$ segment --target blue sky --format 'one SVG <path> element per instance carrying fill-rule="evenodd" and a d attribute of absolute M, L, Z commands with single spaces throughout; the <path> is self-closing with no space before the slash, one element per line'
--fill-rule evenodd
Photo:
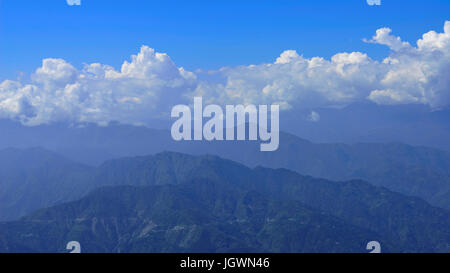
<path fill-rule="evenodd" d="M 361 38 L 370 38 L 378 28 L 389 27 L 404 40 L 414 43 L 422 34 L 430 30 L 440 31 L 450 12 L 450 0 L 411 1 L 393 0 L 383 0 L 381 6 L 368 6 L 365 0 L 333 1 L 246 0 L 208 1 L 176 1 L 172 0 L 158 1 L 131 0 L 121 1 L 82 0 L 82 6 L 68 6 L 65 0 L 34 1 L 28 0 L 2 0 L 0 4 L 0 80 L 16 78 L 19 71 L 31 73 L 39 66 L 44 58 L 62 58 L 79 68 L 84 63 L 98 62 L 111 65 L 117 68 L 144 44 L 154 48 L 159 52 L 166 52 L 177 64 L 190 70 L 201 69 L 215 69 L 220 67 L 271 62 L 285 49 L 294 49 L 305 57 L 322 56 L 328 58 L 338 52 L 363 51 L 376 60 L 386 56 L 388 49 L 383 46 L 363 43 Z"/>
<path fill-rule="evenodd" d="M 328 107 L 342 107 L 352 103 L 370 101 L 381 105 L 424 104 L 435 110 L 450 107 L 450 0 L 415 1 L 385 0 L 378 6 L 369 6 L 366 0 L 332 1 L 255 0 L 163 1 L 126 0 L 122 1 L 81 0 L 81 5 L 68 5 L 66 0 L 36 1 L 0 0 L 0 118 L 10 118 L 31 125 L 64 121 L 106 123 L 112 120 L 130 124 L 149 124 L 150 120 L 168 116 L 173 105 L 191 103 L 194 96 L 202 96 L 207 103 L 228 104 L 279 104 L 282 111 L 298 111 Z"/>

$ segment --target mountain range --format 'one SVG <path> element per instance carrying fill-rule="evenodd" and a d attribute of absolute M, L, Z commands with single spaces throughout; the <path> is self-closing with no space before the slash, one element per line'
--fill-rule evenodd
<path fill-rule="evenodd" d="M 14 147 L 19 148 L 42 147 L 74 161 L 91 166 L 98 166 L 107 160 L 129 156 L 140 156 L 168 151 L 199 155 L 212 154 L 244 164 L 251 167 L 262 166 L 272 168 L 285 168 L 303 174 L 337 181 L 355 179 L 361 179 L 403 194 L 422 198 L 436 206 L 450 209 L 450 152 L 431 148 L 395 143 L 359 143 L 353 144 L 331 143 L 314 143 L 280 131 L 280 145 L 278 151 L 266 153 L 260 151 L 258 142 L 245 141 L 241 142 L 173 141 L 169 131 L 117 124 L 112 124 L 103 127 L 91 124 L 71 127 L 66 125 L 45 125 L 34 127 L 26 127 L 16 123 L 3 121 L 0 126 L 5 132 L 0 138 L 0 147 Z"/>
<path fill-rule="evenodd" d="M 107 161 L 96 169 L 73 163 L 70 167 L 76 174 L 79 167 L 85 172 L 76 187 L 70 182 L 73 177 L 70 172 L 64 172 L 67 183 L 60 179 L 62 193 L 54 196 L 67 196 L 67 201 L 56 197 L 47 204 L 60 203 L 48 208 L 43 208 L 17 220 L 0 224 L 0 252 L 63 252 L 67 240 L 79 240 L 86 252 L 245 252 L 249 251 L 276 252 L 364 252 L 367 241 L 378 240 L 386 252 L 450 252 L 450 212 L 430 205 L 419 198 L 406 196 L 360 180 L 337 182 L 300 175 L 290 170 L 259 167 L 253 168 L 215 156 L 198 156 L 169 152 L 164 152 L 152 156 L 130 157 Z M 27 184 L 29 191 L 36 192 L 53 183 L 44 178 L 43 186 L 36 182 L 34 190 Z M 33 149 L 34 153 L 50 153 L 44 150 Z M 46 195 L 44 190 L 41 195 L 53 199 L 53 194 Z M 61 164 L 67 167 L 63 160 L 57 157 Z M 53 174 L 50 170 L 41 173 Z M 72 185 L 65 189 L 63 185 Z M 69 202 L 71 198 L 79 200 Z"/>

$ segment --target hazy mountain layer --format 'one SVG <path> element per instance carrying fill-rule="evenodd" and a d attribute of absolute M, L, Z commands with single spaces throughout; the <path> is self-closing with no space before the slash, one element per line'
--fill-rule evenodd
<path fill-rule="evenodd" d="M 40 211 L 21 220 L 3 225 L 3 249 L 14 251 L 29 248 L 34 251 L 56 251 L 75 231 L 84 232 L 93 245 L 90 251 L 184 251 L 180 246 L 187 235 L 180 235 L 179 240 L 164 237 L 156 249 L 128 234 L 142 231 L 143 225 L 154 218 L 151 213 L 162 214 L 158 224 L 164 227 L 162 233 L 174 228 L 179 224 L 187 229 L 188 224 L 202 227 L 202 231 L 216 237 L 220 229 L 230 245 L 209 245 L 217 239 L 202 239 L 196 243 L 187 244 L 186 251 L 204 251 L 206 246 L 217 251 L 261 250 L 269 251 L 359 251 L 362 237 L 372 235 L 366 240 L 380 240 L 390 251 L 403 252 L 450 252 L 450 212 L 432 206 L 418 198 L 404 196 L 359 180 L 344 182 L 336 182 L 304 176 L 285 169 L 249 168 L 237 163 L 214 156 L 192 156 L 169 152 L 151 156 L 128 158 L 109 161 L 89 173 L 83 181 L 84 190 L 105 186 L 116 186 L 107 190 L 101 190 L 79 201 Z M 302 217 L 298 218 L 296 213 L 311 213 L 318 222 L 305 221 L 305 228 L 316 226 L 314 242 L 298 244 L 294 247 L 279 242 L 281 236 L 293 232 L 293 227 L 284 229 L 289 222 L 276 222 L 272 228 L 259 223 L 256 235 L 249 236 L 248 225 L 232 232 L 227 229 L 237 226 L 222 227 L 225 223 L 239 219 L 234 208 L 239 207 L 243 196 L 255 196 L 251 208 L 263 211 L 261 218 L 244 218 L 251 227 L 267 218 L 276 218 L 285 215 L 285 219 L 302 222 Z M 118 197 L 124 190 L 123 185 L 147 187 L 139 196 Z M 252 238 L 252 243 L 238 244 L 228 240 L 231 233 L 244 238 Z M 332 247 L 330 239 L 336 241 L 339 236 L 349 241 L 348 245 Z M 277 247 L 265 240 L 259 240 L 258 234 L 264 234 L 264 238 L 274 236 Z M 95 221 L 103 231 L 96 236 L 92 230 Z M 28 235 L 36 239 L 33 243 L 21 245 Z M 310 236 L 291 235 L 302 241 Z M 347 237 L 353 232 L 347 232 L 355 228 L 354 237 Z M 178 199 L 181 203 L 176 207 L 171 207 Z M 107 221 L 105 214 L 117 220 Z M 137 226 L 133 226 L 130 219 L 135 219 Z M 316 239 L 327 243 L 317 245 Z M 329 230 L 335 225 L 340 231 Z M 106 239 L 111 240 L 111 246 L 105 243 Z M 127 225 L 137 229 L 126 230 Z M 124 235 L 119 223 L 123 223 Z M 140 192 L 132 187 L 131 192 Z M 75 238 L 85 239 L 84 235 Z M 158 192 L 165 193 L 159 197 Z M 322 214 L 324 218 L 315 217 Z"/>
<path fill-rule="evenodd" d="M 21 216 L 34 210 L 52 205 L 56 203 L 75 199 L 80 197 L 87 193 L 91 188 L 87 184 L 89 175 L 93 172 L 94 168 L 75 163 L 59 155 L 40 148 L 34 148 L 23 150 L 10 148 L 0 151 L 0 220 L 7 220 L 16 219 Z"/>
<path fill-rule="evenodd" d="M 280 146 L 278 151 L 269 153 L 260 152 L 259 143 L 253 142 L 174 142 L 168 131 L 114 124 L 104 127 L 88 124 L 84 126 L 48 125 L 28 127 L 6 120 L 0 120 L 0 127 L 3 132 L 0 137 L 0 147 L 20 147 L 24 148 L 38 146 L 49 149 L 76 161 L 91 165 L 99 165 L 106 160 L 128 156 L 146 155 L 166 151 L 174 151 L 198 155 L 205 154 L 213 154 L 239 162 L 252 167 L 260 165 L 273 168 L 287 168 L 303 174 L 335 180 L 364 179 L 375 185 L 381 185 L 398 192 L 408 195 L 421 197 L 434 205 L 450 209 L 450 198 L 442 198 L 450 195 L 450 153 L 429 148 L 417 147 L 395 143 L 381 144 L 316 144 L 282 132 L 280 134 Z M 445 111 L 430 114 L 443 124 Z M 352 111 L 358 110 L 362 115 L 365 108 L 354 105 Z M 399 119 L 406 114 L 408 109 L 403 109 L 399 114 Z M 308 127 L 302 122 L 302 126 L 308 131 Z"/>

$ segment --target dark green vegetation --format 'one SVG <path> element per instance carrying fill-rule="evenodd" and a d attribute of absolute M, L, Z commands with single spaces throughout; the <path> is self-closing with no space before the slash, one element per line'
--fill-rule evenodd
<path fill-rule="evenodd" d="M 64 251 L 67 241 L 79 240 L 84 251 L 93 252 L 126 251 L 177 252 L 181 251 L 218 252 L 272 251 L 277 252 L 366 252 L 365 245 L 368 241 L 376 240 L 381 242 L 384 251 L 403 252 L 450 252 L 450 212 L 430 205 L 419 198 L 409 197 L 357 180 L 345 182 L 336 182 L 304 176 L 285 169 L 249 168 L 234 162 L 213 156 L 192 156 L 175 153 L 162 153 L 154 156 L 127 158 L 109 161 L 98 168 L 90 171 L 83 181 L 86 190 L 102 187 L 78 201 L 63 204 L 35 212 L 17 221 L 0 224 L 0 251 L 42 251 L 47 252 Z"/>
<path fill-rule="evenodd" d="M 37 212 L 17 222 L 0 225 L 0 251 L 21 251 L 64 252 L 65 244 L 73 239 L 80 242 L 84 252 L 321 252 L 364 251 L 367 238 L 379 237 L 372 232 L 348 224 L 343 221 L 308 208 L 298 202 L 284 202 L 272 201 L 255 192 L 249 192 L 222 188 L 218 191 L 221 186 L 211 181 L 201 180 L 191 184 L 142 187 L 123 186 L 102 188 L 79 201 L 73 202 Z"/>

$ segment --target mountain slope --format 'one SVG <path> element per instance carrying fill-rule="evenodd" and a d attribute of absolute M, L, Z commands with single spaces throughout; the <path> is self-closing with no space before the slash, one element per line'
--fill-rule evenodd
<path fill-rule="evenodd" d="M 292 135 L 280 133 L 280 146 L 277 151 L 269 153 L 263 153 L 259 151 L 259 144 L 246 142 L 240 143 L 209 143 L 203 144 L 195 143 L 187 144 L 175 150 L 180 150 L 186 153 L 198 155 L 209 153 L 213 153 L 222 157 L 239 162 L 251 167 L 262 166 L 273 168 L 286 168 L 302 174 L 334 180 L 363 179 L 375 185 L 381 186 L 407 195 L 420 197 L 437 206 L 450 209 L 450 199 L 443 199 L 438 197 L 447 193 L 450 194 L 450 153 L 423 147 L 415 147 L 398 143 L 383 144 L 365 143 L 351 145 L 343 144 L 317 144 L 306 141 Z"/>
<path fill-rule="evenodd" d="M 208 179 L 242 189 L 254 191 L 279 200 L 295 200 L 345 220 L 354 225 L 374 231 L 387 237 L 391 242 L 395 241 L 399 244 L 405 244 L 405 249 L 414 249 L 418 251 L 427 251 L 446 250 L 450 241 L 450 215 L 448 211 L 433 207 L 419 198 L 407 197 L 380 187 L 373 186 L 363 181 L 357 180 L 345 182 L 333 182 L 326 180 L 303 176 L 289 170 L 261 168 L 251 169 L 240 164 L 214 156 L 192 156 L 174 153 L 162 153 L 154 156 L 127 158 L 107 162 L 99 168 L 95 177 L 95 181 L 101 181 L 102 185 L 149 185 L 182 184 L 193 179 Z"/>
<path fill-rule="evenodd" d="M 382 236 L 381 240 L 394 251 L 433 252 L 450 251 L 450 212 L 432 206 L 418 198 L 405 196 L 360 180 L 355 180 L 344 182 L 336 182 L 304 176 L 286 169 L 272 169 L 260 167 L 252 169 L 238 163 L 215 156 L 194 156 L 178 153 L 166 152 L 151 156 L 124 158 L 106 162 L 97 169 L 90 169 L 87 175 L 79 176 L 81 183 L 74 186 L 59 188 L 61 192 L 52 196 L 53 202 L 62 201 L 60 196 L 66 196 L 69 201 L 82 196 L 83 192 L 106 186 L 166 186 L 187 187 L 195 191 L 203 189 L 191 181 L 209 181 L 215 187 L 209 193 L 198 197 L 207 200 L 214 198 L 236 202 L 240 192 L 255 193 L 271 202 L 292 202 L 302 204 L 314 210 L 339 219 L 349 226 L 353 226 Z M 55 217 L 55 222 L 70 216 L 71 210 L 63 210 L 59 217 Z M 41 187 L 33 187 L 37 196 L 46 196 L 46 191 L 40 191 Z M 229 193 L 227 198 L 220 196 L 221 191 Z M 112 207 L 113 212 L 122 206 Z M 199 208 L 209 208 L 204 203 Z M 103 206 L 101 202 L 94 207 Z M 163 198 L 160 202 L 170 201 Z M 190 212 L 185 214 L 191 218 Z"/>
<path fill-rule="evenodd" d="M 86 194 L 90 189 L 86 184 L 89 173 L 92 172 L 92 168 L 68 160 L 63 157 L 56 154 L 40 148 L 32 148 L 23 150 L 10 148 L 0 151 L 0 221 L 4 220 L 15 219 L 38 208 L 46 207 L 56 203 L 74 199 Z"/>
<path fill-rule="evenodd" d="M 172 185 L 141 187 L 122 186 L 102 188 L 78 201 L 39 211 L 19 221 L 0 224 L 0 252 L 64 252 L 65 244 L 73 239 L 81 243 L 83 252 L 322 252 L 365 252 L 365 245 L 370 238 L 381 238 L 370 231 L 350 225 L 339 219 L 306 207 L 298 202 L 270 200 L 255 192 L 238 190 L 208 180 L 197 180 L 181 185 Z M 384 248 L 389 251 L 389 245 L 385 244 Z"/>

